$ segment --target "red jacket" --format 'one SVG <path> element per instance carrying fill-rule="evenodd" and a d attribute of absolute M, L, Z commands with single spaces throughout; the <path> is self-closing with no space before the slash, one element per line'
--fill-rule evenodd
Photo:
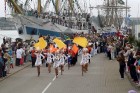
<path fill-rule="evenodd" d="M 36 57 L 35 53 L 34 55 L 35 51 L 36 50 L 32 50 L 31 52 L 31 56 L 34 57 Z"/>

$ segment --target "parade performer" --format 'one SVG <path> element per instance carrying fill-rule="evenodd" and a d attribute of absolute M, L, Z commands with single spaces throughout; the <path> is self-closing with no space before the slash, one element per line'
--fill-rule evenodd
<path fill-rule="evenodd" d="M 54 62 L 53 66 L 55 70 L 56 78 L 58 78 L 58 68 L 60 64 L 60 55 L 58 49 L 55 53 L 54 58 L 53 57 Z"/>
<path fill-rule="evenodd" d="M 51 65 L 53 61 L 54 56 L 49 50 L 47 54 L 46 52 L 47 58 L 48 70 L 49 73 L 51 73 Z"/>
<path fill-rule="evenodd" d="M 87 66 L 89 61 L 88 58 L 87 52 L 87 48 L 83 48 L 83 52 L 82 57 L 80 64 L 82 69 L 82 75 L 83 77 L 83 72 L 86 72 L 87 71 L 87 67 L 89 66 Z"/>
<path fill-rule="evenodd" d="M 40 76 L 40 66 L 42 66 L 42 61 L 41 57 L 43 57 L 43 60 L 45 58 L 41 53 L 41 51 L 39 50 L 34 54 L 36 55 L 36 59 L 35 66 L 37 67 L 38 77 Z"/>
<path fill-rule="evenodd" d="M 61 76 L 62 74 L 62 73 L 64 70 L 65 59 L 67 59 L 67 58 L 64 53 L 62 49 L 60 52 L 60 64 Z"/>

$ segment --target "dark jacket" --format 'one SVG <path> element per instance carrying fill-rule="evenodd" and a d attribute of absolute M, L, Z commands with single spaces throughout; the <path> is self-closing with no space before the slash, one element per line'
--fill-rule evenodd
<path fill-rule="evenodd" d="M 128 66 L 134 66 L 134 64 L 136 60 L 131 53 L 128 58 Z"/>

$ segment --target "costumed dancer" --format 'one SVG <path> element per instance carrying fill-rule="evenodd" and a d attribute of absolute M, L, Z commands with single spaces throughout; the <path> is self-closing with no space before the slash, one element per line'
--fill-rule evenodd
<path fill-rule="evenodd" d="M 88 61 L 87 48 L 83 48 L 82 58 L 80 63 L 82 70 L 82 75 L 83 77 L 83 72 L 86 72 L 87 70 Z"/>
<path fill-rule="evenodd" d="M 35 66 L 37 67 L 38 77 L 40 76 L 40 66 L 42 66 L 42 61 L 41 57 L 43 57 L 43 60 L 45 58 L 41 53 L 41 51 L 39 49 L 36 54 L 35 52 L 36 58 Z"/>
<path fill-rule="evenodd" d="M 58 68 L 60 64 L 60 57 L 58 49 L 55 53 L 54 58 L 53 57 L 54 62 L 53 66 L 55 70 L 56 78 L 58 78 Z"/>
<path fill-rule="evenodd" d="M 67 58 L 64 53 L 62 49 L 60 52 L 60 64 L 61 76 L 62 74 L 62 73 L 64 70 L 65 59 L 67 59 Z"/>
<path fill-rule="evenodd" d="M 51 67 L 53 60 L 54 56 L 49 50 L 47 54 L 46 52 L 47 58 L 48 70 L 49 73 L 51 73 Z"/>

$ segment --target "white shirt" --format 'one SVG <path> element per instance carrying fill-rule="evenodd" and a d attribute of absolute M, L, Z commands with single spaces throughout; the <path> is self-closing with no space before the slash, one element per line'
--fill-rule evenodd
<path fill-rule="evenodd" d="M 7 43 L 5 45 L 7 49 L 9 46 L 9 44 Z"/>
<path fill-rule="evenodd" d="M 22 58 L 22 56 L 23 50 L 21 49 L 17 49 L 16 54 L 16 58 Z"/>

